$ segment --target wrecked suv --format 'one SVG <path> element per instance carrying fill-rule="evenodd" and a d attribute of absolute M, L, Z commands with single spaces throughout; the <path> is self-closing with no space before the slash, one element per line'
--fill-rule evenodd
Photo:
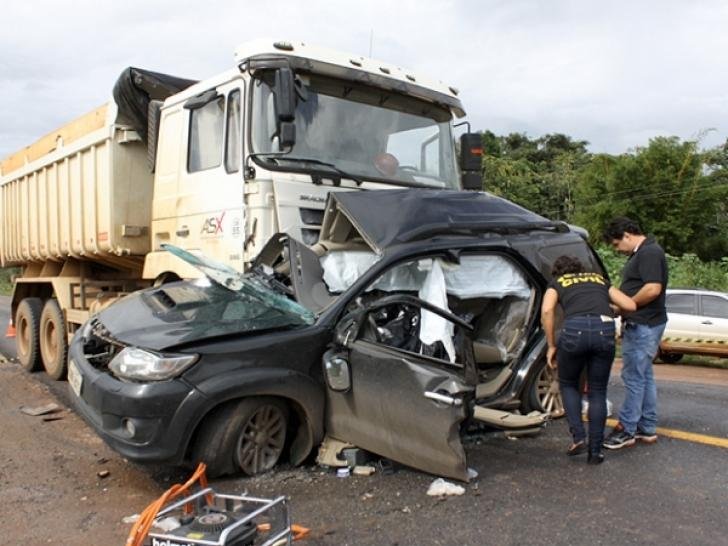
<path fill-rule="evenodd" d="M 69 381 L 75 406 L 104 440 L 125 457 L 140 461 L 205 461 L 212 476 L 239 471 L 253 475 L 270 469 L 284 458 L 299 465 L 326 436 L 431 473 L 467 481 L 468 475 L 461 435 L 471 422 L 500 428 L 528 430 L 542 426 L 556 393 L 545 359 L 546 344 L 539 322 L 539 307 L 553 260 L 563 254 L 575 255 L 594 270 L 603 271 L 597 257 L 579 233 L 490 194 L 427 190 L 388 190 L 330 194 L 318 243 L 309 248 L 282 234 L 271 239 L 246 275 L 174 247 L 167 249 L 204 271 L 202 279 L 172 283 L 134 293 L 95 316 L 77 333 L 70 348 Z"/>

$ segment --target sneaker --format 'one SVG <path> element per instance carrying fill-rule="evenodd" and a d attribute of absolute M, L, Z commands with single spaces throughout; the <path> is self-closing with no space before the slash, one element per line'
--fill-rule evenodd
<path fill-rule="evenodd" d="M 648 433 L 637 429 L 635 435 L 635 439 L 643 443 L 652 444 L 657 442 L 658 438 L 657 434 L 653 433 Z"/>
<path fill-rule="evenodd" d="M 636 441 L 635 436 L 627 433 L 621 423 L 618 423 L 604 441 L 603 445 L 605 448 L 614 450 L 634 445 Z"/>

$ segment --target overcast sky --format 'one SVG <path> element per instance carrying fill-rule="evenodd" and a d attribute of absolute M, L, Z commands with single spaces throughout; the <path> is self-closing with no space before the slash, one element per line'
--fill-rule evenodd
<path fill-rule="evenodd" d="M 257 38 L 308 42 L 364 56 L 372 56 L 435 78 L 458 88 L 473 128 L 503 134 L 522 131 L 533 137 L 558 131 L 590 142 L 591 151 L 617 153 L 648 143 L 655 135 L 676 135 L 686 140 L 702 136 L 703 146 L 722 144 L 728 136 L 728 1 L 719 0 L 685 1 L 451 0 L 369 0 L 361 3 L 327 0 L 116 0 L 4 0 L 0 38 L 0 159 L 108 100 L 117 75 L 129 65 L 201 80 L 233 66 L 235 45 Z"/>

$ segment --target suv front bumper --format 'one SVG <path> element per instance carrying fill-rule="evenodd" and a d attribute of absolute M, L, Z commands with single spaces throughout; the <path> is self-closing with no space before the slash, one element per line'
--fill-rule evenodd
<path fill-rule="evenodd" d="M 83 347 L 78 338 L 74 338 L 69 351 L 69 385 L 70 397 L 75 409 L 106 443 L 123 456 L 139 462 L 160 462 L 179 463 L 183 461 L 188 442 L 197 423 L 195 417 L 204 414 L 203 408 L 209 401 L 202 393 L 180 378 L 164 381 L 141 383 L 120 381 L 108 372 L 94 368 L 83 355 Z"/>

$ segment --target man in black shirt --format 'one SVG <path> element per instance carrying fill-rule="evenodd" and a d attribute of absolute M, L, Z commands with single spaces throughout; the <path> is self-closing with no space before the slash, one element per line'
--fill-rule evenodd
<path fill-rule="evenodd" d="M 611 221 L 605 229 L 604 239 L 618 251 L 629 256 L 622 274 L 621 290 L 636 302 L 637 310 L 624 316 L 622 330 L 622 353 L 623 365 L 621 375 L 626 391 L 625 399 L 619 414 L 619 422 L 604 442 L 604 448 L 615 449 L 633 445 L 637 439 L 650 444 L 656 442 L 657 408 L 657 394 L 652 367 L 667 320 L 665 305 L 665 291 L 668 280 L 667 264 L 664 251 L 653 239 L 645 236 L 636 222 L 622 216 Z"/>

